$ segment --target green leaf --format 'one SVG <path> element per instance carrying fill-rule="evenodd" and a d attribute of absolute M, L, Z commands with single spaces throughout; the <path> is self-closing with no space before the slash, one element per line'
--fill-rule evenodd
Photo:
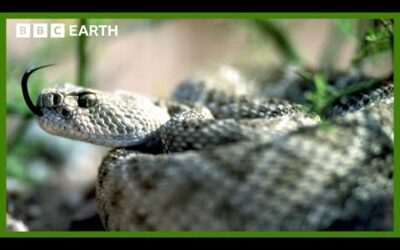
<path fill-rule="evenodd" d="M 376 25 L 370 28 L 366 33 L 357 50 L 357 54 L 353 60 L 353 64 L 359 68 L 363 61 L 368 59 L 372 59 L 384 53 L 393 53 L 393 23 L 387 20 L 379 20 L 381 25 Z"/>

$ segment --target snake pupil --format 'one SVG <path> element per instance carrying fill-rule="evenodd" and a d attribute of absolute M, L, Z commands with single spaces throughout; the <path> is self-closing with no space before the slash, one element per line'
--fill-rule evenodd
<path fill-rule="evenodd" d="M 95 95 L 91 93 L 87 93 L 80 95 L 78 98 L 78 106 L 83 108 L 87 108 L 95 105 L 97 101 L 97 99 Z"/>

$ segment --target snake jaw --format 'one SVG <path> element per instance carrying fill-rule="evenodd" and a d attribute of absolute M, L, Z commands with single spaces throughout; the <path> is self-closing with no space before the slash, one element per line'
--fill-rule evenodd
<path fill-rule="evenodd" d="M 25 102 L 30 110 L 35 114 L 38 116 L 43 116 L 43 113 L 41 109 L 36 105 L 34 105 L 29 95 L 28 89 L 27 84 L 28 86 L 28 81 L 31 74 L 40 69 L 52 66 L 55 64 L 49 64 L 47 65 L 42 66 L 35 68 L 26 70 L 22 78 L 21 83 L 22 91 Z"/>

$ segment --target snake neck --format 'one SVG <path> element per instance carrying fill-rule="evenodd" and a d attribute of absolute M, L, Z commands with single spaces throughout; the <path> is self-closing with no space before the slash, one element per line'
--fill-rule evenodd
<path fill-rule="evenodd" d="M 149 137 L 140 144 L 126 147 L 129 150 L 131 150 L 143 153 L 152 154 L 157 155 L 155 154 L 160 154 L 164 153 L 164 145 L 163 147 L 159 129 L 152 134 L 154 135 Z"/>

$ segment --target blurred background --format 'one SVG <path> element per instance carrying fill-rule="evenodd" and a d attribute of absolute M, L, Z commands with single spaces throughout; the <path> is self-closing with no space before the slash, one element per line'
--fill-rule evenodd
<path fill-rule="evenodd" d="M 333 20 L 315 19 L 264 20 L 208 19 L 191 20 L 175 19 L 86 19 L 16 20 L 8 19 L 7 25 L 7 212 L 15 218 L 24 222 L 29 230 L 102 230 L 96 211 L 94 185 L 97 173 L 97 168 L 108 149 L 101 147 L 48 135 L 36 125 L 34 118 L 23 101 L 20 83 L 23 74 L 29 67 L 54 63 L 58 66 L 39 71 L 31 77 L 29 89 L 33 101 L 42 89 L 54 86 L 59 83 L 68 82 L 108 91 L 122 89 L 149 96 L 168 97 L 176 85 L 198 72 L 211 71 L 223 65 L 232 65 L 237 67 L 265 69 L 265 75 L 272 69 L 279 69 L 293 63 L 312 69 L 347 70 L 359 68 L 367 74 L 375 76 L 384 76 L 392 71 L 392 55 L 386 35 L 377 31 L 377 20 L 338 19 Z M 16 38 L 15 31 L 16 23 L 59 23 L 83 25 L 118 25 L 118 37 L 66 37 L 61 39 L 39 38 Z"/>

